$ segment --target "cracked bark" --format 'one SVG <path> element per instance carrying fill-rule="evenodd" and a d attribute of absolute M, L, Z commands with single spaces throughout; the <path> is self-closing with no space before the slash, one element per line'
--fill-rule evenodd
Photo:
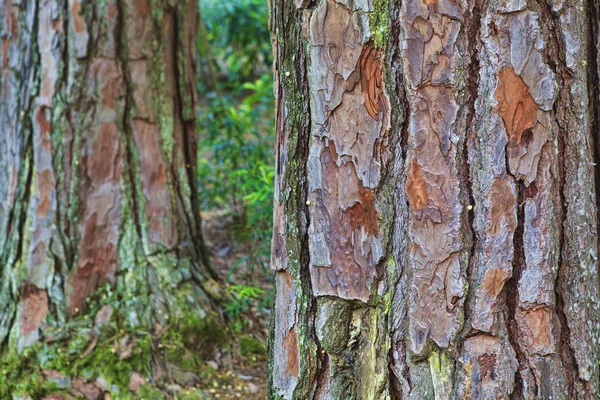
<path fill-rule="evenodd" d="M 376 1 L 340 0 L 298 1 L 272 0 L 271 19 L 274 46 L 277 114 L 277 164 L 272 265 L 276 275 L 276 298 L 270 342 L 270 397 L 288 399 L 374 399 L 517 398 L 590 399 L 600 391 L 597 235 L 598 123 L 598 2 L 499 0 Z"/>
<path fill-rule="evenodd" d="M 195 1 L 110 0 L 105 2 L 82 2 L 78 0 L 43 0 L 20 2 L 4 1 L 0 3 L 1 28 L 0 142 L 0 350 L 20 351 L 69 319 L 87 313 L 86 299 L 107 282 L 123 293 L 123 312 L 129 315 L 129 323 L 150 328 L 156 323 L 164 325 L 167 316 L 181 306 L 172 295 L 174 288 L 193 287 L 190 306 L 210 313 L 219 292 L 212 276 L 201 233 L 195 173 L 195 39 L 198 15 Z"/>

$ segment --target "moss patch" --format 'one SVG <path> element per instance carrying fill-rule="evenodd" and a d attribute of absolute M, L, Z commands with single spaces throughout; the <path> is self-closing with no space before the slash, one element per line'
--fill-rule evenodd
<path fill-rule="evenodd" d="M 373 11 L 369 13 L 369 25 L 374 43 L 377 48 L 384 48 L 385 46 L 390 32 L 389 27 L 388 0 L 375 0 L 373 3 Z"/>
<path fill-rule="evenodd" d="M 243 356 L 248 357 L 252 355 L 261 355 L 266 354 L 266 349 L 264 344 L 260 341 L 256 339 L 246 336 L 240 337 L 240 351 Z"/>
<path fill-rule="evenodd" d="M 198 384 L 201 379 L 197 376 L 206 366 L 205 360 L 210 358 L 216 351 L 228 347 L 229 336 L 224 329 L 225 324 L 216 316 L 188 303 L 195 297 L 195 292 L 189 283 L 175 291 L 169 309 L 172 316 L 166 324 L 155 323 L 150 326 L 131 324 L 127 300 L 131 294 L 112 291 L 110 285 L 106 285 L 91 296 L 83 315 L 55 328 L 49 328 L 44 332 L 45 342 L 39 342 L 20 353 L 6 351 L 0 355 L 0 399 L 9 399 L 15 396 L 37 399 L 56 392 L 59 388 L 54 380 L 45 378 L 44 370 L 51 370 L 69 380 L 80 379 L 86 382 L 103 382 L 114 398 L 124 399 L 137 398 L 171 398 L 158 396 L 159 390 L 145 388 L 135 396 L 129 391 L 130 377 L 134 371 L 149 381 L 151 376 L 155 378 L 157 365 L 168 373 L 155 381 L 165 390 L 175 375 L 183 377 L 178 383 L 181 387 Z M 95 321 L 102 307 L 112 307 L 111 316 L 97 325 Z"/>

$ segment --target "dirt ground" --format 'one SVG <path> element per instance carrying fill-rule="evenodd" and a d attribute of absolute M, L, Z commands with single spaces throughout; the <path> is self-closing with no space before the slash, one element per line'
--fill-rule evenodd
<path fill-rule="evenodd" d="M 267 359 L 266 354 L 253 356 L 247 358 L 238 354 L 232 361 L 229 368 L 223 367 L 216 371 L 217 379 L 212 383 L 213 388 L 209 389 L 206 398 L 225 399 L 265 399 L 267 395 Z M 225 282 L 233 266 L 244 254 L 243 246 L 233 240 L 231 227 L 236 223 L 226 211 L 202 213 L 204 237 L 208 248 L 212 256 L 212 265 Z M 231 284 L 256 286 L 268 293 L 272 285 L 270 270 L 266 272 L 260 268 L 254 268 L 250 272 L 245 264 L 241 263 L 232 276 Z M 247 326 L 244 333 L 262 342 L 266 346 L 268 332 L 269 318 L 268 310 L 258 310 L 253 306 L 244 316 Z M 269 260 L 264 260 L 267 265 Z"/>

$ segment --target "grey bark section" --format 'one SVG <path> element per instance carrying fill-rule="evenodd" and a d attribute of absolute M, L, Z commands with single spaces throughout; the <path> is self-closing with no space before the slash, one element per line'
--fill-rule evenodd
<path fill-rule="evenodd" d="M 565 357 L 572 357 L 576 368 L 574 392 L 580 396 L 600 393 L 599 367 L 598 362 L 600 355 L 600 332 L 598 254 L 598 181 L 600 177 L 598 143 L 599 133 L 598 94 L 598 62 L 599 2 L 593 1 L 573 7 L 556 1 L 548 3 L 552 8 L 547 12 L 554 22 L 559 46 L 557 68 L 563 79 L 556 112 L 556 118 L 564 145 L 563 158 L 564 172 L 563 191 L 564 205 L 562 262 L 558 282 L 558 293 L 562 300 L 565 331 L 564 341 Z"/>

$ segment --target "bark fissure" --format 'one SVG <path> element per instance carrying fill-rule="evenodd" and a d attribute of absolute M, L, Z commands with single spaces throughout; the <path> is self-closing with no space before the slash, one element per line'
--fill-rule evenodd
<path fill-rule="evenodd" d="M 480 62 L 479 59 L 479 37 L 481 30 L 481 17 L 483 6 L 483 1 L 479 0 L 475 2 L 469 17 L 466 21 L 467 31 L 467 43 L 471 53 L 468 68 L 468 72 L 466 88 L 469 94 L 469 98 L 467 103 L 466 130 L 462 152 L 462 162 L 461 181 L 464 188 L 464 193 L 463 197 L 467 203 L 466 211 L 467 215 L 466 222 L 466 232 L 467 238 L 466 242 L 470 244 L 468 255 L 467 272 L 467 276 L 471 276 L 474 268 L 477 247 L 479 242 L 474 225 L 475 213 L 473 209 L 475 202 L 471 180 L 473 174 L 469 160 L 469 148 L 475 145 L 473 143 L 476 139 L 476 133 L 473 127 L 476 111 L 475 105 L 478 95 Z M 471 316 L 470 304 L 472 299 L 475 294 L 472 289 L 467 292 L 467 299 L 464 306 L 465 310 L 465 320 L 468 321 Z M 463 328 L 465 336 L 468 336 L 472 328 L 470 324 L 466 323 Z"/>
<path fill-rule="evenodd" d="M 56 215 L 55 222 L 57 226 L 57 234 L 65 260 L 61 260 L 60 254 L 54 254 L 55 261 L 55 265 L 65 264 L 65 268 L 57 271 L 57 275 L 67 272 L 74 263 L 75 252 L 71 245 L 68 233 L 72 227 L 68 215 L 68 203 L 64 206 L 65 210 L 63 212 L 63 201 L 57 201 L 56 206 Z M 61 38 L 62 48 L 61 60 L 62 62 L 62 73 L 56 83 L 56 96 L 66 109 L 60 115 L 66 124 L 71 134 L 75 131 L 75 128 L 70 110 L 71 106 L 66 94 L 68 90 L 68 78 L 70 73 L 69 48 L 69 35 L 65 35 Z M 65 162 L 64 157 L 68 160 L 72 160 L 74 141 L 72 136 L 66 145 L 62 140 L 60 148 L 54 150 L 58 156 L 56 161 L 53 160 L 53 168 L 56 170 L 62 169 L 63 165 L 69 165 L 71 162 Z M 62 28 L 64 32 L 69 32 L 69 3 L 65 0 L 62 12 Z M 57 192 L 66 191 L 67 187 L 67 182 L 70 182 L 70 177 L 65 177 L 63 182 L 63 174 L 58 174 L 55 178 L 56 182 L 56 188 L 63 188 Z M 67 197 L 63 194 L 58 194 L 59 197 Z M 65 175 L 70 173 L 66 167 Z M 56 123 L 53 118 L 52 124 Z"/>
<path fill-rule="evenodd" d="M 312 120 L 308 119 L 301 122 L 296 126 L 297 142 L 294 148 L 294 155 L 289 158 L 298 157 L 303 161 L 294 172 L 298 187 L 295 198 L 288 199 L 295 203 L 293 207 L 299 211 L 295 223 L 300 229 L 298 263 L 298 273 L 302 278 L 304 283 L 302 289 L 308 300 L 306 307 L 307 312 L 305 317 L 300 314 L 298 318 L 305 318 L 303 323 L 307 330 L 307 337 L 316 344 L 316 350 L 319 362 L 312 378 L 317 380 L 327 366 L 325 360 L 326 356 L 322 354 L 322 347 L 316 333 L 315 324 L 317 305 L 313 292 L 312 282 L 310 278 L 310 259 L 308 230 L 307 229 L 311 222 L 308 201 L 308 184 L 304 177 L 307 173 L 307 164 L 310 142 L 310 133 L 312 129 Z M 296 66 L 295 76 L 302 89 L 302 98 L 309 99 L 308 68 L 305 57 L 306 51 L 305 46 L 298 33 L 296 37 L 298 45 L 298 50 L 302 56 Z M 309 102 L 302 108 L 306 115 L 312 114 Z M 303 389 L 308 394 L 310 390 L 308 383 Z M 307 375 L 311 375 L 313 371 L 303 371 Z"/>
<path fill-rule="evenodd" d="M 132 148 L 136 147 L 133 131 L 131 127 L 132 103 L 132 95 L 133 91 L 131 73 L 128 63 L 128 56 L 125 26 L 125 0 L 116 0 L 118 14 L 115 34 L 116 44 L 115 42 L 117 59 L 121 69 L 125 88 L 124 101 L 124 108 L 121 114 L 121 128 L 125 138 L 125 155 L 127 162 L 127 170 L 129 177 L 130 191 L 133 213 L 133 220 L 139 239 L 143 241 L 143 229 L 140 220 L 142 211 L 137 196 L 138 191 L 134 188 L 138 185 L 138 178 L 135 174 L 135 163 L 137 163 Z"/>
<path fill-rule="evenodd" d="M 517 225 L 514 232 L 513 241 L 514 254 L 512 264 L 512 274 L 505 284 L 507 309 L 508 313 L 507 318 L 507 327 L 508 339 L 512 348 L 515 350 L 518 362 L 520 367 L 515 372 L 515 384 L 511 395 L 511 399 L 518 400 L 522 398 L 523 394 L 523 382 L 520 371 L 524 368 L 529 369 L 528 364 L 528 360 L 520 346 L 519 337 L 519 330 L 516 319 L 518 303 L 518 284 L 521 277 L 521 267 L 525 261 L 523 239 L 524 221 L 523 198 L 521 183 L 517 187 L 517 197 L 518 201 L 517 214 Z M 534 392 L 538 392 L 536 387 Z"/>

